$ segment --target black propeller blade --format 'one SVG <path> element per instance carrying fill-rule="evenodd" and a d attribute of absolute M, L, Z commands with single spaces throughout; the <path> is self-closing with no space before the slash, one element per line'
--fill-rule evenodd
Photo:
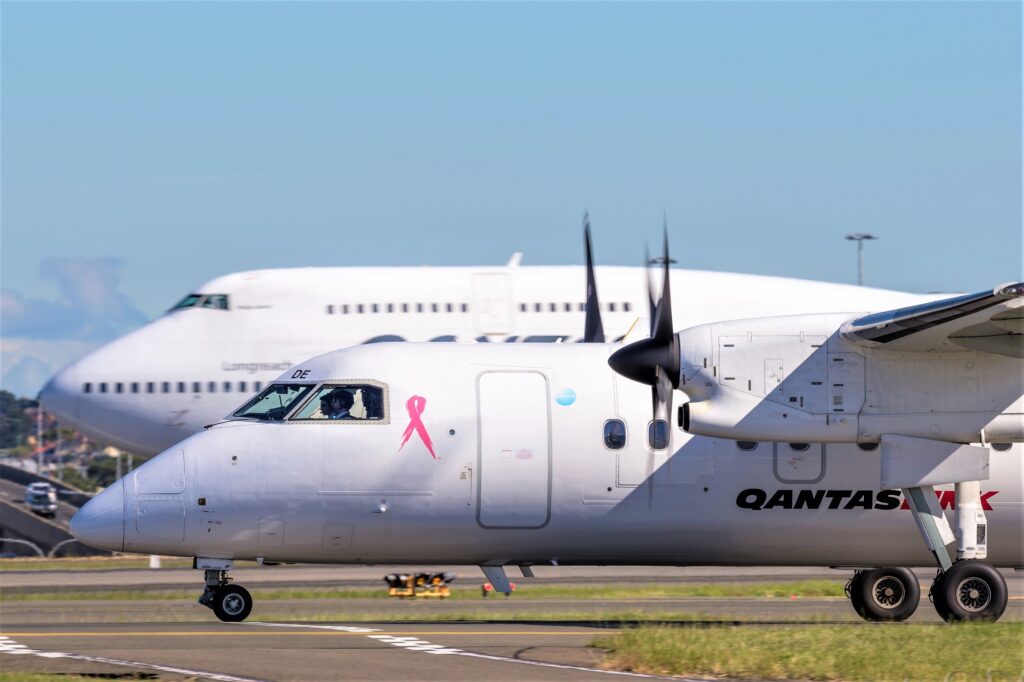
<path fill-rule="evenodd" d="M 584 229 L 586 268 L 587 280 L 585 330 L 583 343 L 604 343 L 605 339 L 595 279 L 591 240 L 589 215 L 585 213 L 584 218 Z"/>
<path fill-rule="evenodd" d="M 652 405 L 655 419 L 669 421 L 672 407 L 673 391 L 679 384 L 680 363 L 678 341 L 673 328 L 670 283 L 670 262 L 667 231 L 667 225 L 664 229 L 662 266 L 663 280 L 661 295 L 653 311 L 650 337 L 630 344 L 612 354 L 608 362 L 614 371 L 632 380 L 652 386 Z M 650 298 L 653 302 L 653 292 L 649 291 Z"/>

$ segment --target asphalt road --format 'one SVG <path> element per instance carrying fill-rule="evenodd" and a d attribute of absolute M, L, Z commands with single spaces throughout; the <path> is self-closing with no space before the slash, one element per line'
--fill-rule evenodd
<path fill-rule="evenodd" d="M 25 503 L 26 487 L 6 479 L 0 479 L 0 496 L 13 504 L 20 505 L 27 511 L 30 511 Z M 78 509 L 58 498 L 58 509 L 55 518 L 51 519 L 54 523 L 65 529 L 69 527 L 70 519 Z"/>
<path fill-rule="evenodd" d="M 527 600 L 530 581 L 519 580 L 522 591 L 510 598 L 447 601 L 368 599 L 257 600 L 250 623 L 223 624 L 191 599 L 147 600 L 142 587 L 139 599 L 110 600 L 0 601 L 0 665 L 3 669 L 111 675 L 135 674 L 161 680 L 211 679 L 232 682 L 259 680 L 530 680 L 623 679 L 620 675 L 593 669 L 600 664 L 601 652 L 588 646 L 599 635 L 615 636 L 616 629 L 588 622 L 585 615 L 602 611 L 667 613 L 680 622 L 702 616 L 731 618 L 744 627 L 761 627 L 763 622 L 859 623 L 845 599 L 780 599 L 718 598 L 589 600 L 585 599 Z M 559 578 L 537 578 L 545 582 L 594 582 L 629 585 L 639 582 L 707 582 L 710 577 L 735 582 L 754 579 L 780 582 L 818 576 L 837 578 L 843 575 L 821 569 L 749 569 L 571 568 L 544 569 Z M 24 586 L 27 573 L 2 574 L 5 590 L 11 578 L 22 583 L 21 589 L 48 591 L 57 583 L 95 588 L 116 579 L 147 578 L 154 583 L 189 576 L 198 596 L 198 572 L 129 570 L 100 572 L 38 572 L 50 585 Z M 390 567 L 347 569 L 297 567 L 274 569 L 249 569 L 248 586 L 257 590 L 310 581 L 316 582 L 347 573 L 346 584 L 379 579 Z M 1024 574 L 1006 572 L 1012 598 L 1006 619 L 1024 620 Z M 487 619 L 428 622 L 441 611 L 449 616 L 469 611 Z M 938 622 L 930 605 L 925 600 L 911 622 Z M 552 623 L 538 620 L 553 613 L 579 614 Z M 457 568 L 467 581 L 476 578 L 471 567 Z"/>

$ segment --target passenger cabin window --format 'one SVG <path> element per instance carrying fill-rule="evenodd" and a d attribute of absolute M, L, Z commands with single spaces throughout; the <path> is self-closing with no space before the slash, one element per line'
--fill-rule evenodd
<path fill-rule="evenodd" d="M 662 419 L 650 421 L 648 431 L 648 441 L 651 448 L 655 450 L 662 450 L 668 447 L 669 439 L 669 425 L 667 421 Z"/>
<path fill-rule="evenodd" d="M 606 421 L 604 425 L 604 441 L 607 448 L 611 450 L 618 450 L 623 448 L 626 443 L 626 430 L 624 422 L 618 419 L 612 419 Z"/>
<path fill-rule="evenodd" d="M 249 401 L 233 414 L 234 417 L 256 419 L 266 421 L 282 421 L 290 409 L 312 389 L 312 384 L 272 384 Z"/>
<path fill-rule="evenodd" d="M 92 385 L 90 382 L 86 382 L 83 386 L 83 392 L 86 393 L 91 393 L 92 389 Z"/>
<path fill-rule="evenodd" d="M 735 442 L 738 448 L 743 451 L 753 451 L 757 449 L 758 443 L 754 441 L 741 441 L 743 440 Z"/>
<path fill-rule="evenodd" d="M 385 407 L 384 390 L 378 386 L 359 384 L 325 384 L 319 388 L 314 396 L 290 418 L 290 421 L 319 420 L 346 421 L 382 421 L 385 417 Z"/>

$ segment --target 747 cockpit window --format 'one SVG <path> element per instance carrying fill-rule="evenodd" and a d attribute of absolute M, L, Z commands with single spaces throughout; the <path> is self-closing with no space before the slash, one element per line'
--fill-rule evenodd
<path fill-rule="evenodd" d="M 385 419 L 385 402 L 383 389 L 378 386 L 362 384 L 325 384 L 320 387 L 312 398 L 291 417 L 289 421 L 304 420 L 328 420 L 381 421 Z"/>
<path fill-rule="evenodd" d="M 232 415 L 235 417 L 256 419 L 266 421 L 282 421 L 291 408 L 314 387 L 310 384 L 271 384 Z"/>
<path fill-rule="evenodd" d="M 194 293 L 188 295 L 170 309 L 173 310 L 196 307 L 225 310 L 229 310 L 229 298 L 227 294 L 204 294 Z"/>

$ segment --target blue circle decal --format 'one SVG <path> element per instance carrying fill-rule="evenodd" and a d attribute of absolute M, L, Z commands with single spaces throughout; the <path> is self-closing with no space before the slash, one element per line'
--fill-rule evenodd
<path fill-rule="evenodd" d="M 564 406 L 572 405 L 576 400 L 576 394 L 571 388 L 565 388 L 555 398 L 557 403 Z"/>

